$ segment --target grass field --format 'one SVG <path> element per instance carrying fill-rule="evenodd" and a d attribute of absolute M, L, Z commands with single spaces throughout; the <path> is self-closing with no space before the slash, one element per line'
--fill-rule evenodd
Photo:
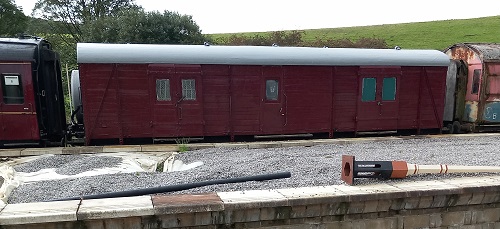
<path fill-rule="evenodd" d="M 328 28 L 322 29 L 304 30 L 303 40 L 332 39 L 341 39 L 346 38 L 352 40 L 356 40 L 363 37 L 370 38 L 381 38 L 385 40 L 390 47 L 397 46 L 408 49 L 435 49 L 442 50 L 455 43 L 474 42 L 481 42 L 500 43 L 500 16 L 487 17 L 471 19 L 450 20 L 413 23 L 394 24 L 341 28 Z M 211 34 L 213 39 L 230 36 L 233 34 Z M 252 36 L 257 33 L 242 33 L 238 35 L 245 35 Z M 262 35 L 267 33 L 258 33 Z"/>

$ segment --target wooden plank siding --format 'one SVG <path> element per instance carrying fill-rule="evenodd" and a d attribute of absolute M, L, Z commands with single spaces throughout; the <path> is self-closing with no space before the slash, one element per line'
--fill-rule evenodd
<path fill-rule="evenodd" d="M 330 133 L 341 132 L 356 132 L 358 113 L 363 111 L 360 92 L 360 66 L 282 66 L 270 67 L 246 65 L 218 65 L 214 64 L 198 65 L 149 64 L 80 64 L 80 70 L 85 118 L 86 134 L 90 140 L 112 138 L 142 138 L 255 135 L 270 134 Z M 397 68 L 400 72 L 397 84 L 397 127 L 393 130 L 404 129 L 430 129 L 441 128 L 444 105 L 446 67 L 402 67 Z M 196 78 L 197 101 L 181 101 L 181 79 Z M 156 79 L 170 78 L 171 100 L 160 102 L 156 100 Z M 266 79 L 279 79 L 279 98 L 273 103 L 265 103 Z M 386 69 L 382 66 L 378 66 L 376 72 L 394 74 L 394 66 L 390 66 Z M 363 131 L 378 130 L 376 118 L 368 127 L 364 127 Z M 270 131 L 265 129 L 270 125 L 278 126 L 282 124 L 282 129 Z M 276 113 L 269 116 L 263 109 L 268 104 L 273 104 L 269 111 Z"/>

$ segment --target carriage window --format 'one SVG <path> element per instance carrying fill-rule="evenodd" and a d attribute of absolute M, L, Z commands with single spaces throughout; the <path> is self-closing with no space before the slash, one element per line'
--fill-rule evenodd
<path fill-rule="evenodd" d="M 472 92 L 471 90 L 472 95 L 473 94 L 478 94 L 479 88 L 479 83 L 480 79 L 481 71 L 480 69 L 475 69 L 473 73 Z"/>
<path fill-rule="evenodd" d="M 196 100 L 196 93 L 195 80 L 193 79 L 183 79 L 182 82 L 182 95 L 184 100 Z"/>
<path fill-rule="evenodd" d="M 266 80 L 266 100 L 271 101 L 277 101 L 278 99 L 278 89 L 279 81 L 277 80 Z"/>
<path fill-rule="evenodd" d="M 2 79 L 3 99 L 5 104 L 23 104 L 24 102 L 24 96 L 23 92 L 21 76 L 19 75 L 14 75 L 11 74 L 7 75 L 2 75 Z"/>
<path fill-rule="evenodd" d="M 395 77 L 392 77 L 388 78 L 384 78 L 383 80 L 382 99 L 382 100 L 387 101 L 394 101 L 396 97 L 396 79 Z"/>
<path fill-rule="evenodd" d="M 157 79 L 156 82 L 156 89 L 157 101 L 169 101 L 171 100 L 170 91 L 170 83 L 169 79 Z"/>
<path fill-rule="evenodd" d="M 376 91 L 376 79 L 374 78 L 363 78 L 362 87 L 362 101 L 365 102 L 371 101 L 375 101 Z"/>

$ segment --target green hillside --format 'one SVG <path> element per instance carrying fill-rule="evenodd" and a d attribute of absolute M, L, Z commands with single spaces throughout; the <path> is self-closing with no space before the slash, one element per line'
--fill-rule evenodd
<path fill-rule="evenodd" d="M 332 39 L 345 39 L 356 40 L 363 37 L 370 38 L 381 38 L 385 40 L 390 47 L 395 46 L 399 46 L 406 49 L 435 49 L 442 50 L 451 45 L 456 43 L 471 42 L 493 42 L 500 43 L 500 16 L 487 17 L 471 19 L 450 20 L 413 23 L 394 24 L 341 28 L 330 28 L 322 29 L 304 30 L 303 40 Z M 212 34 L 211 37 L 215 40 L 222 37 L 228 37 L 233 34 Z M 257 33 L 242 33 L 239 35 L 247 35 L 251 36 Z"/>

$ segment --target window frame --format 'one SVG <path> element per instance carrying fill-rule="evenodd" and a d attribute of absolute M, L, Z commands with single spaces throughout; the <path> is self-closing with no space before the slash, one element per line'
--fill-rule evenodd
<path fill-rule="evenodd" d="M 280 100 L 280 80 L 278 79 L 269 78 L 265 80 L 264 91 L 265 89 L 265 100 L 268 102 L 279 102 Z M 271 81 L 275 82 L 276 88 L 276 92 L 270 91 L 268 91 L 268 82 L 272 82 Z M 270 95 L 272 95 L 267 93 L 269 92 L 273 93 L 271 98 Z"/>
<path fill-rule="evenodd" d="M 473 72 L 473 77 L 471 85 L 471 94 L 476 95 L 480 94 L 479 93 L 481 77 L 481 73 L 482 73 L 481 69 L 474 69 Z"/>
<path fill-rule="evenodd" d="M 393 77 L 384 77 L 382 81 L 382 91 L 381 100 L 384 101 L 394 101 L 396 100 L 397 90 L 397 77 L 391 76 Z M 386 80 L 388 80 L 389 79 L 393 79 L 393 88 L 390 89 L 393 89 L 390 99 L 385 98 L 386 92 Z"/>
<path fill-rule="evenodd" d="M 181 79 L 181 90 L 182 100 L 191 101 L 196 101 L 197 99 L 196 80 L 195 78 L 184 78 L 186 79 Z M 192 84 L 186 85 L 190 87 L 191 88 L 185 88 L 184 82 L 192 82 Z M 187 91 L 188 93 L 189 91 L 189 97 L 188 95 Z"/>
<path fill-rule="evenodd" d="M 159 102 L 167 102 L 172 100 L 171 93 L 171 83 L 169 78 L 157 78 L 155 82 L 156 82 L 156 101 Z M 166 82 L 165 91 L 165 99 L 160 99 L 159 94 L 160 96 L 159 92 L 161 89 L 161 87 L 159 91 L 159 84 L 157 84 L 162 82 Z"/>
<path fill-rule="evenodd" d="M 362 80 L 362 86 L 361 91 L 362 89 L 361 96 L 361 101 L 364 102 L 372 102 L 376 101 L 377 89 L 377 77 L 363 77 Z M 367 88 L 365 87 L 365 83 L 369 83 L 364 81 L 366 80 L 373 80 L 373 86 L 369 88 Z M 369 89 L 373 89 L 373 92 L 369 91 L 366 91 Z M 366 97 L 371 96 L 368 98 Z M 367 84 L 366 84 L 367 86 L 369 85 Z M 367 93 L 370 92 L 370 94 Z"/>
<path fill-rule="evenodd" d="M 25 96 L 23 84 L 22 77 L 20 73 L 5 73 L 1 74 L 1 79 L 0 81 L 2 89 L 2 94 L 3 98 L 2 102 L 7 105 L 20 105 L 24 104 L 26 99 Z M 20 95 L 22 96 L 11 96 L 6 93 L 8 93 L 7 86 L 17 86 L 20 90 Z M 8 77 L 9 76 L 15 76 L 17 77 L 18 85 L 7 85 L 6 82 L 6 77 Z M 11 102 L 10 99 L 15 100 L 21 99 L 21 102 Z"/>

